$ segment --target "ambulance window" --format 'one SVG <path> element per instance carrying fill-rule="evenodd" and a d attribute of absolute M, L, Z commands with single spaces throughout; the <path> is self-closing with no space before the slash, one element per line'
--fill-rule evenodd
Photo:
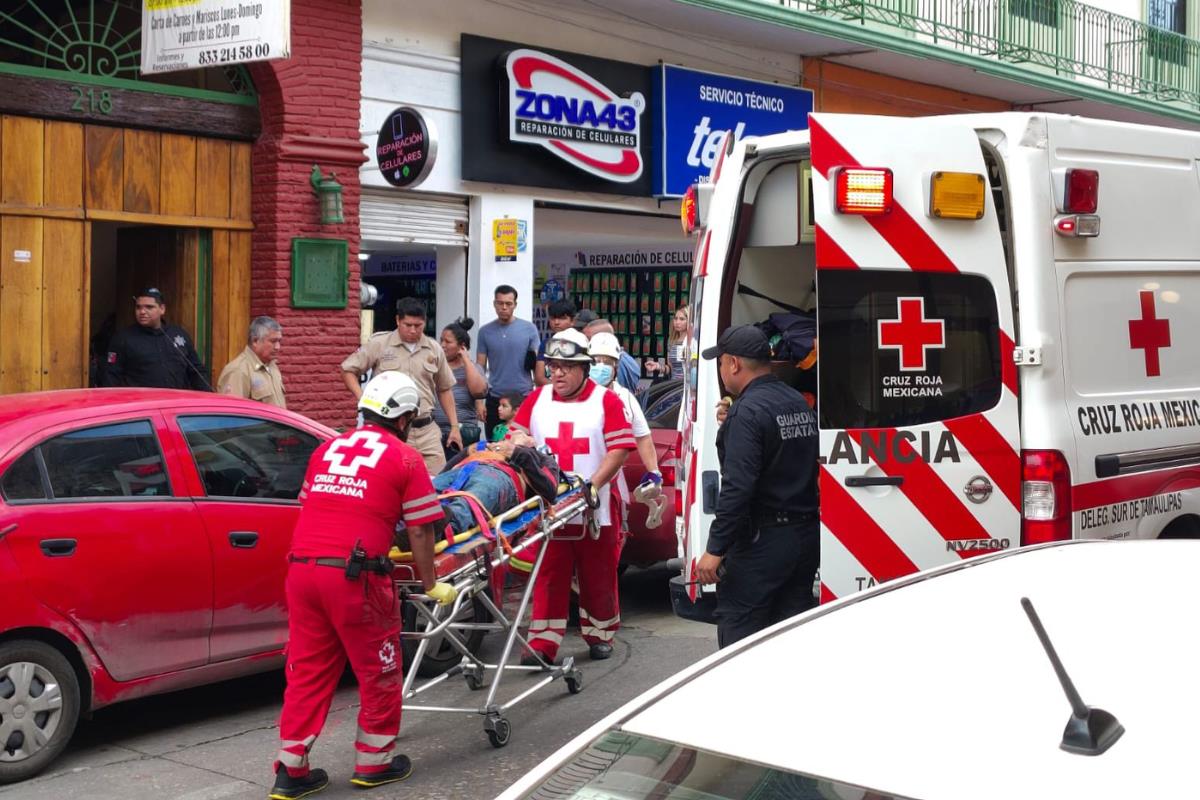
<path fill-rule="evenodd" d="M 911 426 L 984 411 L 997 405 L 1002 387 L 997 308 L 993 287 L 986 278 L 970 275 L 881 270 L 829 270 L 818 273 L 819 401 L 822 428 L 835 429 Z"/>

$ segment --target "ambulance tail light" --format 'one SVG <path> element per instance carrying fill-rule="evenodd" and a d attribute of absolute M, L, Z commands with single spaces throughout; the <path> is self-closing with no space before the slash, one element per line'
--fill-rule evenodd
<path fill-rule="evenodd" d="M 893 176 L 890 168 L 875 168 L 843 167 L 837 168 L 834 181 L 835 187 L 835 202 L 837 211 L 842 214 L 873 216 L 886 214 L 891 211 L 893 202 Z"/>
<path fill-rule="evenodd" d="M 1096 170 L 1066 169 L 1065 174 L 1065 194 L 1063 206 L 1063 212 L 1070 214 L 1096 214 L 1098 207 L 1098 196 L 1099 174 Z"/>
<path fill-rule="evenodd" d="M 1051 450 L 1023 450 L 1022 455 L 1022 492 L 1023 506 L 1021 542 L 1023 546 L 1071 539 L 1072 510 L 1070 469 L 1062 452 Z"/>

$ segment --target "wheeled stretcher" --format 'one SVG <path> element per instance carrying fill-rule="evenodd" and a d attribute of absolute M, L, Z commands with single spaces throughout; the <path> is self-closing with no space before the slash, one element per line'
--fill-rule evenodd
<path fill-rule="evenodd" d="M 512 729 L 505 712 L 560 677 L 572 695 L 582 690 L 582 673 L 568 657 L 559 666 L 546 662 L 529 644 L 518 628 L 529 605 L 548 541 L 562 538 L 565 524 L 592 510 L 580 480 L 571 476 L 571 482 L 559 485 L 559 494 L 552 505 L 537 495 L 475 527 L 438 542 L 435 563 L 438 581 L 454 584 L 459 594 L 450 608 L 441 607 L 422 594 L 422 584 L 410 554 L 393 548 L 391 557 L 396 566 L 392 575 L 403 603 L 406 624 L 401 635 L 407 650 L 412 642 L 418 643 L 407 666 L 404 687 L 405 710 L 482 715 L 483 729 L 492 745 L 498 748 L 507 745 Z M 408 701 L 461 674 L 471 690 L 488 689 L 485 699 L 479 706 L 457 707 L 412 704 Z M 504 577 L 514 565 L 529 574 L 512 617 L 503 613 Z M 440 674 L 419 681 L 424 660 L 430 658 L 436 646 L 447 647 L 461 656 L 460 662 Z M 498 701 L 500 687 L 506 672 L 541 672 L 541 679 L 506 701 Z M 496 663 L 487 663 L 476 654 L 479 637 L 487 631 L 504 631 L 505 639 L 501 656 Z M 508 663 L 516 647 L 537 657 L 537 665 L 523 666 Z"/>

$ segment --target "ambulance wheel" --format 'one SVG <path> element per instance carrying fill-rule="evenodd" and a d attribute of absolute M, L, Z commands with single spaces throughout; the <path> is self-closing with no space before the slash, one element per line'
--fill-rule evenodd
<path fill-rule="evenodd" d="M 54 761 L 67 745 L 74 731 L 80 711 L 80 687 L 75 671 L 67 659 L 56 649 L 40 641 L 20 640 L 0 644 L 0 730 L 4 738 L 0 740 L 0 785 L 23 780 L 36 775 Z"/>
<path fill-rule="evenodd" d="M 583 688 L 583 675 L 581 671 L 577 670 L 573 670 L 564 676 L 569 693 L 573 695 L 581 692 Z"/>
<path fill-rule="evenodd" d="M 501 717 L 497 717 L 485 723 L 485 731 L 491 744 L 495 748 L 502 748 L 508 744 L 511 736 L 511 727 L 509 721 L 505 718 Z"/>
<path fill-rule="evenodd" d="M 462 655 L 451 643 L 447 637 L 439 636 L 429 641 L 426 652 L 418 671 L 420 677 L 436 677 L 462 661 Z M 462 604 L 458 618 L 462 622 L 486 623 L 491 621 L 491 616 L 481 603 L 467 601 Z M 486 631 L 456 631 L 460 639 L 464 640 L 471 654 L 478 654 Z M 402 637 L 402 647 L 405 671 L 409 669 L 420 641 Z M 403 631 L 416 631 L 419 620 L 415 607 L 406 603 L 403 618 Z"/>

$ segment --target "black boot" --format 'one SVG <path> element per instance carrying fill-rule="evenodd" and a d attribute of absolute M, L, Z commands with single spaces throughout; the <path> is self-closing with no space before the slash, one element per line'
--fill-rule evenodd
<path fill-rule="evenodd" d="M 593 660 L 603 660 L 607 659 L 612 655 L 613 649 L 612 645 L 604 642 L 601 642 L 590 645 L 589 650 L 589 657 Z"/>
<path fill-rule="evenodd" d="M 295 800 L 312 795 L 321 791 L 327 787 L 329 782 L 327 772 L 321 769 L 312 769 L 305 777 L 291 777 L 284 765 L 280 764 L 277 768 L 275 781 L 269 796 L 270 800 Z"/>
<path fill-rule="evenodd" d="M 411 761 L 406 755 L 401 754 L 396 756 L 392 759 L 388 768 L 384 771 L 367 773 L 356 771 L 352 774 L 351 782 L 356 788 L 367 789 L 404 780 L 412 774 L 413 769 Z"/>

